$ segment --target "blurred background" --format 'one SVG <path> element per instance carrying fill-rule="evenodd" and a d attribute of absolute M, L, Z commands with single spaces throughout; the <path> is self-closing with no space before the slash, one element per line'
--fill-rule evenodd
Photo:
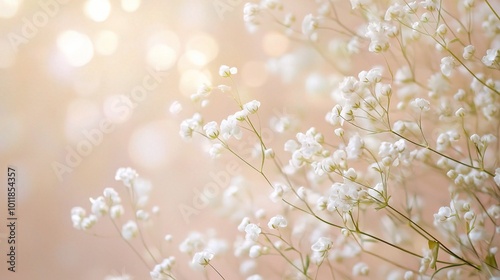
<path fill-rule="evenodd" d="M 270 126 L 269 120 L 292 114 L 308 126 L 295 123 L 297 131 L 324 122 L 324 116 L 334 105 L 329 93 L 342 72 L 357 73 L 385 60 L 371 61 L 360 55 L 350 60 L 345 53 L 343 38 L 320 42 L 335 59 L 328 62 L 297 36 L 288 37 L 272 28 L 263 28 L 250 35 L 243 22 L 243 8 L 245 1 L 219 0 L 0 0 L 0 156 L 2 164 L 0 171 L 0 279 L 107 279 L 111 275 L 129 275 L 136 279 L 147 279 L 154 263 L 147 268 L 120 237 L 108 219 L 103 219 L 89 232 L 78 231 L 72 227 L 70 212 L 74 206 L 90 207 L 89 197 L 99 197 L 105 187 L 113 187 L 125 198 L 126 188 L 114 179 L 117 168 L 130 166 L 153 185 L 148 207 L 159 206 L 161 212 L 147 232 L 147 241 L 160 250 L 163 256 L 179 255 L 179 279 L 198 279 L 199 273 L 192 274 L 178 250 L 178 245 L 190 231 L 214 228 L 221 237 L 229 231 L 226 219 L 209 210 L 191 216 L 188 222 L 182 216 L 178 206 L 191 204 L 196 191 L 212 180 L 211 175 L 227 168 L 228 161 L 212 161 L 200 141 L 184 142 L 179 135 L 179 123 L 201 109 L 206 121 L 223 119 L 237 110 L 231 98 L 215 93 L 208 109 L 191 105 L 190 97 L 202 83 L 213 84 L 230 83 L 217 75 L 221 64 L 239 67 L 235 80 L 243 100 L 261 100 L 259 116 L 263 129 Z M 7 167 L 14 166 L 17 172 L 17 260 L 15 273 L 8 272 L 7 255 Z M 301 33 L 300 26 L 304 13 L 315 12 L 312 1 L 295 1 L 286 7 L 296 13 L 295 30 Z M 432 202 L 428 209 L 430 215 L 440 206 L 450 203 L 446 192 L 441 196 L 431 192 Z M 239 272 L 234 258 L 228 258 L 229 264 L 219 263 L 220 271 L 229 278 Z M 286 138 L 270 133 L 269 141 L 279 154 Z M 416 172 L 421 186 L 436 180 Z M 351 10 L 349 1 L 338 1 L 338 11 Z M 173 234 L 174 240 L 170 245 L 162 241 L 165 234 Z M 273 18 L 268 14 L 262 25 L 268 24 Z M 272 270 L 272 258 L 264 260 Z M 432 60 L 418 62 L 427 67 Z M 332 127 L 325 124 L 324 131 L 331 131 Z M 350 15 L 340 13 L 340 20 Z"/>
<path fill-rule="evenodd" d="M 160 229 L 150 240 L 161 240 L 164 234 L 173 234 L 178 244 L 190 229 L 201 229 L 207 226 L 219 227 L 209 214 L 194 216 L 189 225 L 179 216 L 178 204 L 192 200 L 194 187 L 210 181 L 209 172 L 219 170 L 199 146 L 183 142 L 178 135 L 180 121 L 194 113 L 188 109 L 176 114 L 175 104 L 185 105 L 200 83 L 210 83 L 222 63 L 239 67 L 238 82 L 243 94 L 252 91 L 252 99 L 271 101 L 277 97 L 264 93 L 277 91 L 269 81 L 280 77 L 271 77 L 266 67 L 267 58 L 279 57 L 287 51 L 291 42 L 283 35 L 270 31 L 252 37 L 245 29 L 242 18 L 243 1 L 160 0 L 118 0 L 56 1 L 0 0 L 0 155 L 3 169 L 0 196 L 0 220 L 2 224 L 7 222 L 7 165 L 17 169 L 17 260 L 15 273 L 7 272 L 6 256 L 8 232 L 6 226 L 0 226 L 0 279 L 103 279 L 107 276 L 127 274 L 137 279 L 147 279 L 149 271 L 123 241 L 109 222 L 104 220 L 88 233 L 73 229 L 69 212 L 73 206 L 90 207 L 89 198 L 101 195 L 104 187 L 113 187 L 124 195 L 123 186 L 113 178 L 118 167 L 131 166 L 153 185 L 151 204 L 161 206 L 161 222 L 155 226 Z M 263 114 L 278 114 L 285 111 L 289 103 L 303 104 L 304 100 L 281 100 L 281 107 L 274 111 L 268 108 Z M 233 107 L 219 116 L 218 120 L 237 109 Z M 178 255 L 177 244 L 170 248 Z M 212 109 L 214 119 L 218 112 Z"/>

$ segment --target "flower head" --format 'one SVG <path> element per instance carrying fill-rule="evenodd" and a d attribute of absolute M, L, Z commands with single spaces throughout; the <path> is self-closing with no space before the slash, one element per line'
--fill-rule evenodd
<path fill-rule="evenodd" d="M 230 67 L 226 65 L 222 65 L 219 70 L 219 75 L 222 77 L 231 77 L 233 75 L 237 74 L 238 71 L 236 67 Z"/>

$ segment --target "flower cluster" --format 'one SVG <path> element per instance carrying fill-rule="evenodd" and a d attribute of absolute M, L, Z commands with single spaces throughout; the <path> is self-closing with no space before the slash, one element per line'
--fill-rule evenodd
<path fill-rule="evenodd" d="M 304 82 L 306 88 L 321 85 L 317 98 L 322 101 L 320 106 L 302 95 L 296 102 L 297 112 L 270 116 L 265 102 L 256 100 L 252 94 L 241 95 L 237 67 L 220 65 L 217 78 L 231 84 L 201 85 L 191 98 L 196 107 L 200 102 L 202 107 L 180 123 L 180 136 L 208 146 L 209 157 L 226 160 L 219 155 L 225 151 L 258 177 L 242 172 L 227 180 L 229 185 L 218 199 L 215 194 L 210 205 L 235 225 L 224 239 L 215 237 L 215 232 L 202 233 L 192 231 L 179 245 L 179 250 L 190 257 L 189 265 L 195 272 L 201 268 L 225 279 L 217 259 L 224 259 L 231 243 L 241 279 L 355 279 L 365 277 L 380 279 L 498 279 L 500 275 L 496 257 L 500 241 L 500 145 L 498 141 L 500 122 L 500 22 L 498 5 L 490 1 L 401 1 L 352 0 L 347 2 L 320 0 L 304 5 L 303 9 L 293 9 L 287 1 L 263 0 L 245 4 L 243 10 L 245 26 L 252 32 L 271 26 L 285 37 L 304 44 L 277 60 L 269 59 L 270 68 L 287 71 L 290 95 L 300 94 L 297 83 Z M 113 189 L 105 189 L 103 196 L 91 200 L 91 215 L 78 206 L 71 213 L 74 228 L 87 230 L 107 214 L 114 223 L 124 212 L 120 197 Z M 123 224 L 121 235 L 127 241 L 142 234 L 140 221 L 149 219 L 144 207 L 147 200 L 134 195 L 135 219 Z M 219 120 L 203 112 L 215 94 L 227 95 L 236 104 Z M 151 271 L 153 279 L 177 279 L 173 271 L 174 257 L 162 256 Z M 115 176 L 134 194 L 140 179 L 132 169 L 120 169 Z M 263 131 L 273 131 L 272 142 Z M 313 118 L 305 118 L 303 110 Z M 299 74 L 310 75 L 302 80 Z"/>

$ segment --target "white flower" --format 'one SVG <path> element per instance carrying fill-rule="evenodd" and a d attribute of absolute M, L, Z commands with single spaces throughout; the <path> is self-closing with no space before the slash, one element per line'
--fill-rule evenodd
<path fill-rule="evenodd" d="M 227 140 L 232 136 L 237 139 L 241 139 L 242 135 L 241 129 L 240 128 L 238 124 L 239 123 L 235 116 L 236 115 L 231 115 L 226 119 L 222 120 L 220 127 L 220 132 L 225 140 Z"/>
<path fill-rule="evenodd" d="M 475 47 L 473 45 L 469 45 L 465 47 L 464 46 L 463 54 L 463 58 L 467 60 L 472 58 L 475 52 Z"/>
<path fill-rule="evenodd" d="M 260 275 L 256 274 L 252 275 L 246 278 L 246 280 L 263 280 L 263 279 Z"/>
<path fill-rule="evenodd" d="M 248 217 L 244 217 L 238 226 L 239 227 L 237 227 L 240 232 L 244 232 L 246 227 L 246 226 L 250 224 L 250 219 Z"/>
<path fill-rule="evenodd" d="M 500 186 L 500 168 L 496 168 L 495 173 L 494 180 L 497 186 Z"/>
<path fill-rule="evenodd" d="M 252 258 L 256 258 L 262 255 L 262 247 L 259 245 L 254 245 L 250 248 L 249 253 L 249 257 Z"/>
<path fill-rule="evenodd" d="M 451 216 L 452 218 L 453 213 L 451 209 L 452 208 L 445 206 L 447 207 L 440 207 L 438 213 L 434 214 L 434 218 L 435 222 L 437 222 L 441 223 L 447 221 Z"/>
<path fill-rule="evenodd" d="M 103 192 L 104 197 L 110 204 L 111 205 L 115 205 L 121 203 L 121 200 L 117 192 L 112 188 L 108 188 L 105 188 Z"/>
<path fill-rule="evenodd" d="M 202 122 L 203 121 L 201 115 L 198 113 L 196 113 L 190 118 L 182 121 L 180 125 L 180 129 L 179 133 L 183 139 L 188 139 L 192 138 L 192 136 L 193 132 L 201 126 Z"/>
<path fill-rule="evenodd" d="M 385 51 L 389 48 L 389 38 L 388 33 L 389 27 L 379 22 L 371 21 L 368 26 L 366 31 L 365 36 L 371 39 L 369 47 L 369 51 L 377 53 Z"/>
<path fill-rule="evenodd" d="M 73 207 L 71 210 L 71 218 L 73 225 L 74 228 L 80 230 L 82 229 L 82 222 L 86 215 L 86 211 L 81 207 Z"/>
<path fill-rule="evenodd" d="M 484 56 L 483 57 L 481 61 L 487 66 L 490 67 L 495 67 L 495 64 L 498 64 L 500 61 L 500 49 L 498 48 L 494 49 L 488 49 L 486 55 Z"/>
<path fill-rule="evenodd" d="M 454 58 L 450 56 L 448 56 L 443 58 L 442 57 L 440 67 L 442 74 L 448 77 L 451 76 L 453 70 L 456 64 Z"/>
<path fill-rule="evenodd" d="M 110 209 L 109 211 L 110 215 L 111 218 L 114 219 L 118 218 L 122 216 L 124 212 L 124 209 L 122 205 L 113 205 Z"/>
<path fill-rule="evenodd" d="M 430 109 L 430 102 L 422 98 L 415 98 L 411 103 L 411 104 L 413 107 L 422 111 L 429 111 Z"/>
<path fill-rule="evenodd" d="M 319 25 L 318 19 L 311 14 L 309 14 L 304 17 L 302 24 L 302 33 L 308 37 L 310 39 L 314 41 L 317 37 L 317 33 L 315 32 Z"/>
<path fill-rule="evenodd" d="M 257 240 L 261 232 L 261 228 L 258 225 L 251 223 L 247 225 L 246 224 L 245 230 L 246 234 L 245 239 L 254 241 L 258 241 Z"/>
<path fill-rule="evenodd" d="M 172 115 L 176 115 L 180 113 L 181 112 L 183 108 L 181 103 L 178 101 L 173 101 L 169 107 L 169 111 Z"/>
<path fill-rule="evenodd" d="M 200 250 L 205 246 L 205 242 L 201 233 L 197 232 L 191 232 L 186 239 L 179 245 L 179 249 L 181 252 L 190 254 L 196 251 Z"/>
<path fill-rule="evenodd" d="M 97 223 L 97 221 L 98 217 L 92 214 L 87 217 L 83 218 L 81 223 L 81 227 L 83 230 L 87 230 L 89 229 Z"/>
<path fill-rule="evenodd" d="M 219 69 L 219 75 L 222 77 L 231 77 L 229 76 L 237 74 L 238 71 L 236 67 L 230 67 L 226 65 L 222 65 Z"/>
<path fill-rule="evenodd" d="M 333 242 L 328 238 L 324 237 L 320 237 L 311 247 L 311 250 L 315 252 L 318 252 L 323 253 L 329 250 L 332 246 Z"/>
<path fill-rule="evenodd" d="M 369 268 L 365 263 L 361 262 L 359 262 L 354 265 L 352 269 L 352 274 L 355 276 L 367 276 L 369 272 Z"/>
<path fill-rule="evenodd" d="M 208 265 L 210 261 L 214 258 L 214 254 L 210 252 L 206 251 L 200 251 L 202 252 L 198 252 L 193 256 L 192 263 L 196 265 L 200 265 L 204 266 Z"/>
<path fill-rule="evenodd" d="M 274 187 L 273 191 L 270 196 L 270 198 L 273 202 L 277 202 L 281 200 L 284 193 L 288 191 L 289 189 L 288 187 L 282 184 L 278 183 L 279 184 L 275 184 Z"/>
<path fill-rule="evenodd" d="M 103 196 L 99 196 L 97 199 L 89 198 L 90 201 L 92 205 L 91 208 L 91 212 L 98 217 L 103 216 L 107 214 L 109 210 L 109 206 L 108 206 L 104 197 Z"/>
<path fill-rule="evenodd" d="M 283 216 L 279 215 L 278 215 L 271 218 L 268 224 L 268 227 L 271 229 L 285 228 L 287 225 L 287 221 Z"/>
<path fill-rule="evenodd" d="M 163 259 L 161 263 L 156 265 L 150 273 L 151 277 L 154 279 L 164 279 L 165 275 L 166 274 L 170 274 L 172 269 L 175 264 L 176 259 L 174 258 L 176 257 L 171 256 L 171 257 Z"/>
<path fill-rule="evenodd" d="M 257 17 L 261 10 L 258 4 L 252 3 L 247 3 L 244 5 L 243 14 L 243 18 L 245 25 L 249 32 L 254 32 L 259 24 Z"/>
<path fill-rule="evenodd" d="M 357 134 L 354 134 L 349 140 L 346 150 L 348 157 L 348 159 L 356 159 L 360 157 L 363 151 L 364 143 L 363 139 Z"/>
<path fill-rule="evenodd" d="M 260 102 L 256 100 L 253 100 L 243 105 L 243 107 L 249 114 L 253 114 L 257 112 L 261 104 Z"/>
<path fill-rule="evenodd" d="M 131 186 L 133 182 L 138 176 L 137 172 L 133 169 L 129 167 L 125 168 L 119 168 L 116 173 L 115 178 L 115 180 L 123 182 L 125 186 L 130 187 L 132 187 Z"/>
<path fill-rule="evenodd" d="M 211 139 L 216 139 L 219 135 L 219 131 L 217 123 L 218 122 L 212 121 L 206 124 L 205 124 L 203 128 L 207 137 L 208 137 Z"/>
<path fill-rule="evenodd" d="M 138 233 L 138 227 L 136 223 L 134 221 L 130 220 L 122 226 L 122 232 L 121 230 L 122 237 L 126 240 L 130 240 L 135 237 Z"/>
<path fill-rule="evenodd" d="M 221 154 L 224 149 L 224 146 L 220 143 L 215 143 L 210 147 L 209 152 L 209 154 L 211 158 L 218 158 Z"/>

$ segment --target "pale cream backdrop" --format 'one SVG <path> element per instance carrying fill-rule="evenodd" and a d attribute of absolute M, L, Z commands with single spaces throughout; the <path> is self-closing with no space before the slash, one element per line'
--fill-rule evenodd
<path fill-rule="evenodd" d="M 235 225 L 208 208 L 186 221 L 179 212 L 179 205 L 191 204 L 197 188 L 203 188 L 211 179 L 210 175 L 227 169 L 227 161 L 218 162 L 211 160 L 195 138 L 190 144 L 179 137 L 179 123 L 194 113 L 189 97 L 202 82 L 227 83 L 218 74 L 219 65 L 224 64 L 239 67 L 235 80 L 244 100 L 258 99 L 262 102 L 259 114 L 262 128 L 269 127 L 269 118 L 293 113 L 303 121 L 297 124 L 297 130 L 324 125 L 324 116 L 333 106 L 330 84 L 315 84 L 309 73 L 323 77 L 336 71 L 317 54 L 300 47 L 302 43 L 291 40 L 270 28 L 251 34 L 246 30 L 243 21 L 243 0 L 84 0 L 58 1 L 0 0 L 0 154 L 2 163 L 0 171 L 0 279 L 104 279 L 109 275 L 129 274 L 136 279 L 148 279 L 150 267 L 145 267 L 118 234 L 108 219 L 103 219 L 88 233 L 73 229 L 70 217 L 71 208 L 75 206 L 90 207 L 89 197 L 99 197 L 105 187 L 113 187 L 125 197 L 124 187 L 113 178 L 118 167 L 130 166 L 153 185 L 149 206 L 160 205 L 160 215 L 146 234 L 150 244 L 161 248 L 165 256 L 178 255 L 178 279 L 198 279 L 203 274 L 192 274 L 177 247 L 190 231 L 214 228 L 221 237 L 235 231 Z M 8 273 L 6 260 L 7 168 L 10 164 L 17 168 L 17 273 Z M 218 121 L 237 110 L 231 99 L 218 93 L 204 111 L 206 119 Z M 294 51 L 303 59 L 285 65 L 280 75 L 271 73 L 268 66 L 288 52 Z M 445 186 L 444 193 L 427 193 L 425 198 L 433 197 L 427 208 L 430 216 L 442 205 L 449 204 Z M 212 262 L 229 279 L 237 279 L 238 267 L 233 257 L 226 264 L 216 259 Z M 354 63 L 354 73 L 372 63 L 362 58 L 352 61 L 335 61 L 337 68 L 346 69 Z M 297 11 L 298 31 L 307 5 L 315 1 L 297 1 L 286 6 Z M 286 158 L 282 151 L 284 139 L 271 133 L 268 143 Z M 267 198 L 270 188 L 256 179 L 255 191 L 264 193 Z M 176 115 L 169 110 L 175 100 L 181 103 L 184 109 Z M 171 234 L 175 237 L 171 246 L 162 241 L 164 234 Z M 433 179 L 424 175 L 418 183 L 426 187 Z M 349 1 L 341 1 L 339 10 L 350 9 Z M 274 259 L 270 257 L 266 267 L 272 268 Z M 313 86 L 305 87 L 305 80 L 313 81 Z M 322 130 L 332 132 L 332 126 L 324 126 Z M 239 162 L 238 166 L 244 172 L 249 171 Z M 86 154 L 76 157 L 78 148 Z M 211 280 L 217 276 L 210 270 Z"/>
<path fill-rule="evenodd" d="M 124 195 L 124 187 L 114 180 L 115 169 L 130 165 L 153 184 L 151 204 L 161 206 L 161 216 L 150 238 L 160 243 L 164 234 L 174 234 L 174 246 L 160 245 L 178 255 L 177 245 L 191 229 L 216 228 L 222 236 L 224 231 L 219 218 L 209 211 L 193 217 L 188 225 L 177 208 L 182 203 L 191 203 L 195 186 L 201 187 L 210 180 L 209 173 L 220 171 L 223 167 L 210 160 L 196 144 L 183 143 L 178 134 L 180 120 L 193 114 L 189 104 L 189 95 L 195 92 L 198 85 L 212 77 L 220 82 L 217 72 L 221 63 L 239 67 L 237 79 L 243 93 L 265 102 L 278 101 L 279 106 L 273 109 L 270 103 L 263 106 L 263 117 L 279 114 L 307 101 L 285 99 L 285 93 L 273 86 L 281 84 L 280 77 L 270 75 L 266 69 L 267 58 L 280 56 L 290 48 L 291 41 L 276 33 L 266 31 L 252 36 L 246 31 L 242 19 L 243 1 L 222 1 L 222 10 L 217 11 L 212 0 L 158 0 L 62 1 L 0 0 L 0 154 L 1 158 L 0 223 L 0 279 L 103 279 L 108 275 L 128 274 L 137 279 L 147 279 L 149 271 L 118 235 L 108 220 L 102 220 L 89 234 L 72 228 L 70 210 L 74 205 L 89 209 L 89 198 L 101 195 L 104 187 L 113 187 Z M 6 175 L 9 164 L 17 169 L 16 240 L 17 256 L 15 273 L 7 272 L 6 187 Z M 235 110 L 230 100 L 222 98 L 221 104 L 211 104 L 214 113 L 220 105 L 219 119 Z M 176 116 L 169 112 L 169 106 L 177 99 L 185 108 Z M 235 265 L 222 265 L 222 273 L 230 275 L 237 270 Z M 330 104 L 321 111 L 320 120 Z M 147 91 L 139 92 L 141 86 Z"/>

